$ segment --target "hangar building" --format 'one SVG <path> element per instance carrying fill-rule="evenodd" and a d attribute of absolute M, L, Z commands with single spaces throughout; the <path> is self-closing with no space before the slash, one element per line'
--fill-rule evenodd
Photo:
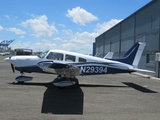
<path fill-rule="evenodd" d="M 100 55 L 100 57 L 106 56 L 104 55 L 109 52 L 109 51 L 114 52 L 114 58 L 116 58 L 121 57 L 136 41 L 146 42 L 146 46 L 141 59 L 138 67 L 141 68 L 155 71 L 157 72 L 153 75 L 159 77 L 160 73 L 160 67 L 159 63 L 155 61 L 155 59 L 156 53 L 160 52 L 160 0 L 153 0 L 147 4 L 125 19 L 116 25 L 99 36 L 95 39 L 95 52 Z"/>

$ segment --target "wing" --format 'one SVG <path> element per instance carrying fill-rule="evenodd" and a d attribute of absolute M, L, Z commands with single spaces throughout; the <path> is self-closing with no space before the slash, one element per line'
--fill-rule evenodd
<path fill-rule="evenodd" d="M 79 68 L 72 64 L 58 63 L 51 61 L 42 61 L 44 62 L 39 62 L 37 65 L 44 71 L 48 73 L 51 73 L 59 75 L 59 74 L 63 74 L 67 76 L 73 76 L 80 75 L 81 73 Z"/>

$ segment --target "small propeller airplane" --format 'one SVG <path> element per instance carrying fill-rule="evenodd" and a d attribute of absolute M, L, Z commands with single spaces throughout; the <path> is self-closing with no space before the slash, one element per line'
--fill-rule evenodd
<path fill-rule="evenodd" d="M 19 81 L 17 82 L 22 82 L 32 80 L 31 77 L 24 76 L 23 73 L 33 73 L 31 72 L 42 73 L 54 74 L 58 75 L 56 79 L 53 82 L 54 85 L 60 87 L 64 87 L 73 85 L 77 83 L 77 78 L 76 80 L 75 76 L 82 75 L 93 75 L 106 74 L 125 73 L 129 73 L 138 71 L 147 72 L 154 72 L 152 71 L 140 69 L 137 68 L 139 62 L 143 51 L 145 46 L 145 43 L 140 42 L 136 42 L 121 58 L 117 59 L 112 59 L 113 53 L 109 53 L 109 58 L 106 56 L 103 58 L 96 57 L 77 53 L 65 51 L 63 50 L 53 50 L 47 51 L 37 56 L 13 56 L 3 59 L 6 61 L 10 63 L 12 68 L 13 72 L 15 72 L 15 70 L 20 71 L 21 75 L 22 76 L 18 76 L 15 80 Z"/>

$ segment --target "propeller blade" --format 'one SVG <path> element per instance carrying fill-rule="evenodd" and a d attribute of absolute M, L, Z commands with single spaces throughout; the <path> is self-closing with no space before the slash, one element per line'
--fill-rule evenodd
<path fill-rule="evenodd" d="M 14 66 L 11 62 L 11 66 L 13 73 L 15 73 Z"/>

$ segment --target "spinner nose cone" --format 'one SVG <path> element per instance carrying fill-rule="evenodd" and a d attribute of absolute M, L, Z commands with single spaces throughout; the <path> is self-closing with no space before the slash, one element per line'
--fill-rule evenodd
<path fill-rule="evenodd" d="M 17 59 L 14 57 L 8 57 L 3 60 L 9 63 L 15 63 L 13 62 Z"/>

